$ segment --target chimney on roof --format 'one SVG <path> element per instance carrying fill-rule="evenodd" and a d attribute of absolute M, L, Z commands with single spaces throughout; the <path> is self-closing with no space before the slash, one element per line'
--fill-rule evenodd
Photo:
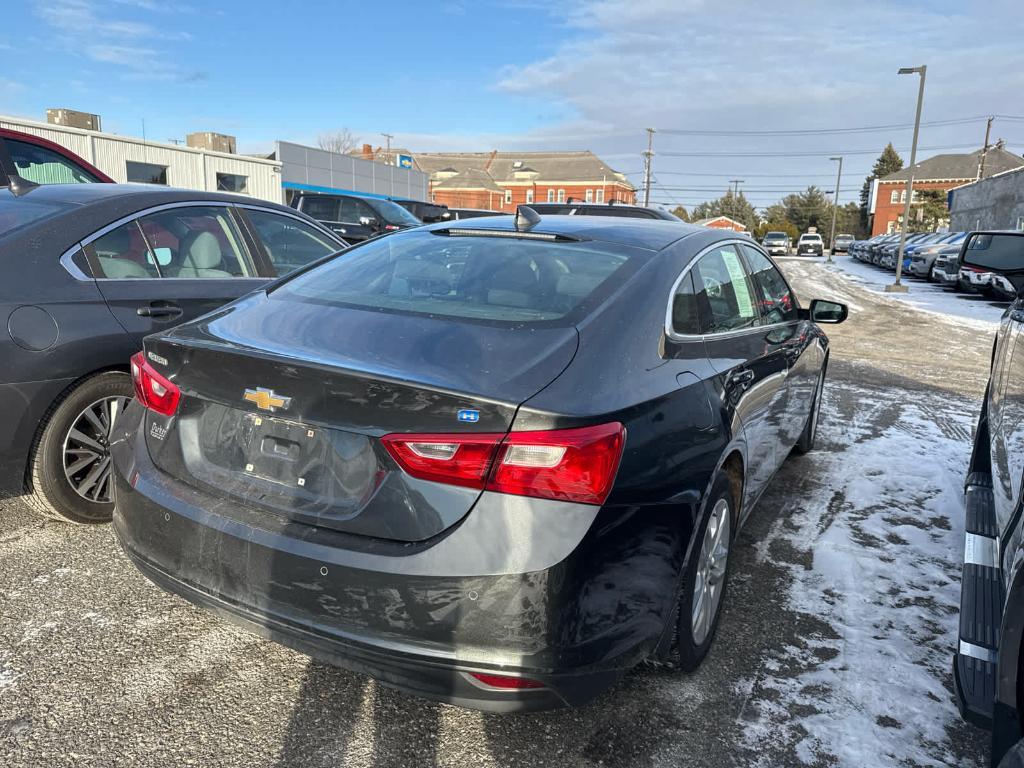
<path fill-rule="evenodd" d="M 362 146 L 361 154 L 363 159 L 370 160 L 374 160 L 374 154 L 372 145 L 365 142 Z"/>

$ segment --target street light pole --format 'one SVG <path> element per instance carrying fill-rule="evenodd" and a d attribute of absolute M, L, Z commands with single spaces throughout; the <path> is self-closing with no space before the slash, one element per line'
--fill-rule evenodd
<path fill-rule="evenodd" d="M 835 246 L 835 233 L 841 176 L 842 171 L 843 157 L 839 156 L 830 158 L 831 161 L 838 161 L 838 169 L 836 186 L 833 201 L 833 213 L 830 234 L 830 247 L 828 257 L 828 262 L 832 263 L 832 257 Z"/>
<path fill-rule="evenodd" d="M 900 68 L 898 74 L 920 74 L 919 89 L 908 176 L 905 193 L 906 197 L 897 256 L 895 282 L 884 289 L 888 292 L 896 292 L 903 293 L 907 292 L 907 287 L 901 283 L 902 266 L 912 200 L 915 163 L 926 74 L 926 64 L 918 67 Z"/>

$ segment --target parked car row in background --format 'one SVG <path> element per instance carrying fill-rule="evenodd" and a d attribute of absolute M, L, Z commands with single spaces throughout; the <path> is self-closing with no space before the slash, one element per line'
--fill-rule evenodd
<path fill-rule="evenodd" d="M 975 266 L 962 264 L 960 260 L 961 248 L 967 232 L 933 232 L 907 235 L 902 268 L 903 274 L 937 283 L 966 294 L 981 294 L 998 301 L 1013 301 L 1017 294 L 1011 282 L 1003 275 Z M 858 260 L 895 271 L 900 237 L 899 233 L 876 236 L 867 240 L 856 241 L 851 244 L 848 253 Z"/>

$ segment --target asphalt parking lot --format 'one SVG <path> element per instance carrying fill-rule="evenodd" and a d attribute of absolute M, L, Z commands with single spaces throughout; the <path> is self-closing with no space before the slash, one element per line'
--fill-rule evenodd
<path fill-rule="evenodd" d="M 728 599 L 715 646 L 702 669 L 690 676 L 647 668 L 637 670 L 597 702 L 581 710 L 511 716 L 481 714 L 408 697 L 235 629 L 148 584 L 120 552 L 109 527 L 74 527 L 37 518 L 17 499 L 0 501 L 0 766 L 595 766 L 984 765 L 985 734 L 958 720 L 948 674 L 956 631 L 962 539 L 961 488 L 977 408 L 985 383 L 994 323 L 926 311 L 877 292 L 817 260 L 784 259 L 782 263 L 802 299 L 831 295 L 851 304 L 850 321 L 829 331 L 833 345 L 817 452 L 788 460 L 738 538 Z"/>

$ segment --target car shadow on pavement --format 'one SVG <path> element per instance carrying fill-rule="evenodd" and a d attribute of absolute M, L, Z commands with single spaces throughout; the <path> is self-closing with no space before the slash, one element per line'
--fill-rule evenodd
<path fill-rule="evenodd" d="M 371 679 L 317 660 L 311 660 L 283 739 L 276 768 L 306 768 L 346 766 L 422 766 L 429 768 L 436 765 L 440 704 L 404 695 L 374 683 Z"/>

